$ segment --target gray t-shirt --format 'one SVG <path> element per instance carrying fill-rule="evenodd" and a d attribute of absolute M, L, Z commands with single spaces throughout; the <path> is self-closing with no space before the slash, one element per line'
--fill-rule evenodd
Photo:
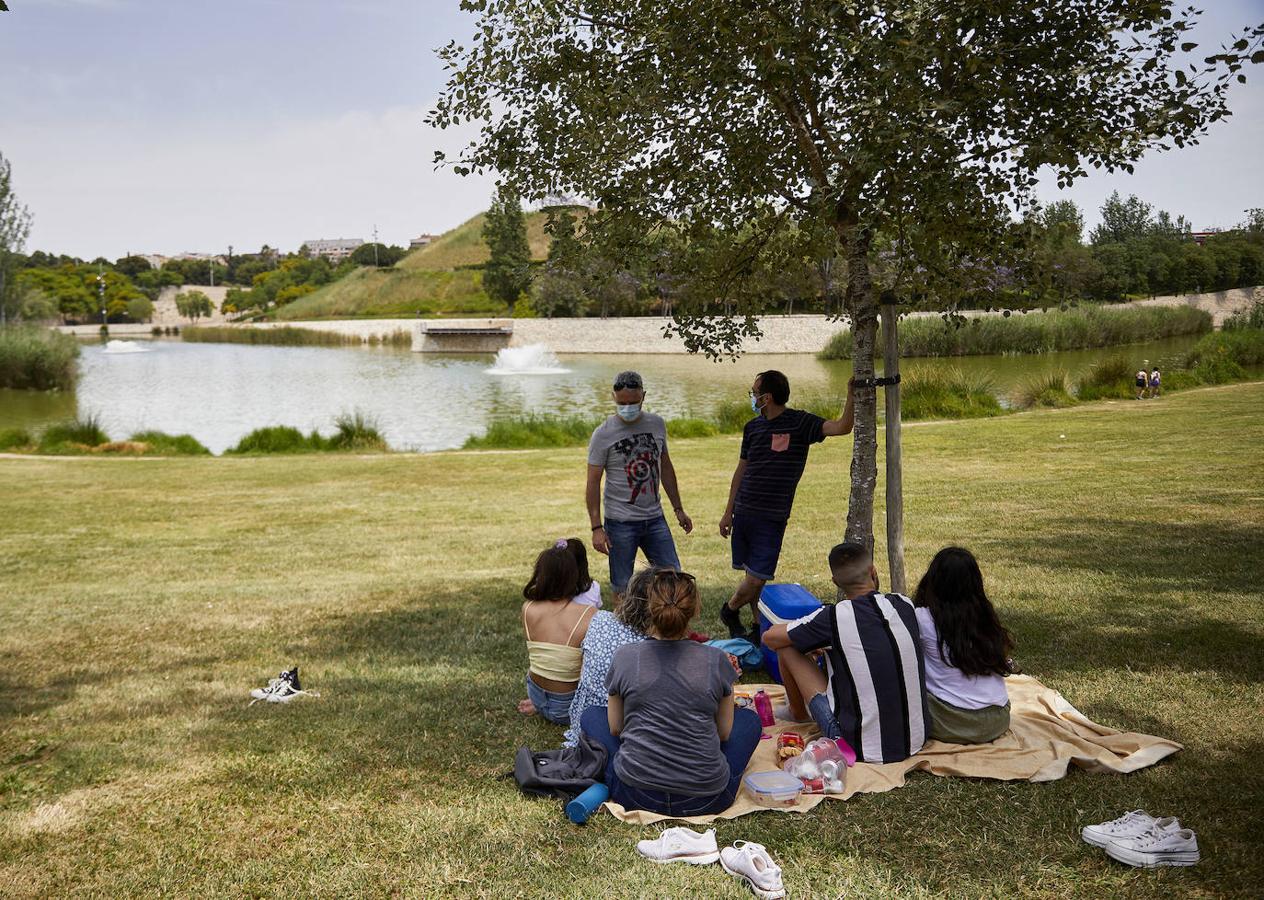
<path fill-rule="evenodd" d="M 640 521 L 656 518 L 663 514 L 659 494 L 662 456 L 667 452 L 666 426 L 662 418 L 644 411 L 634 423 L 627 423 L 613 414 L 594 430 L 589 444 L 588 463 L 605 467 L 604 516 L 615 521 Z"/>
<path fill-rule="evenodd" d="M 690 796 L 709 796 L 725 789 L 731 772 L 722 751 L 715 718 L 720 702 L 728 702 L 737 676 L 725 653 L 714 647 L 687 640 L 666 641 L 650 639 L 621 647 L 615 653 L 606 680 L 607 692 L 623 699 L 622 743 L 614 764 L 616 774 L 625 783 L 642 789 L 665 791 Z"/>

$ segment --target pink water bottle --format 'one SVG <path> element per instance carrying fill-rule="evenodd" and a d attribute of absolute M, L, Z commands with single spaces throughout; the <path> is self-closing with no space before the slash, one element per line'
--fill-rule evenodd
<path fill-rule="evenodd" d="M 765 691 L 760 690 L 755 693 L 754 702 L 755 708 L 763 727 L 772 727 L 775 723 L 775 718 L 773 714 L 771 701 Z"/>

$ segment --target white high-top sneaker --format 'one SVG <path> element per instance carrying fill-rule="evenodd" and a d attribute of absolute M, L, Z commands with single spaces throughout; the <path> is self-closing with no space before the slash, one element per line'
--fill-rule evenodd
<path fill-rule="evenodd" d="M 637 852 L 650 861 L 657 863 L 685 862 L 694 865 L 712 864 L 720 859 L 713 829 L 700 834 L 684 827 L 673 827 L 664 830 L 657 839 L 638 841 Z"/>

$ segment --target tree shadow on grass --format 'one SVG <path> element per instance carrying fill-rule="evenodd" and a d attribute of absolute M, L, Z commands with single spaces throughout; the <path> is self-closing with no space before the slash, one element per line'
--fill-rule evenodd
<path fill-rule="evenodd" d="M 1144 601 L 1147 591 L 1183 591 L 1205 593 L 1210 604 L 1218 593 L 1253 593 L 1264 589 L 1259 561 L 1264 558 L 1264 532 L 1249 523 L 1209 522 L 1160 522 L 1109 518 L 1069 517 L 1043 522 L 1038 533 L 1006 535 L 999 543 L 1008 557 L 1055 569 L 1070 569 L 1111 574 L 1128 586 L 1137 600 Z M 1050 540 L 1050 533 L 1063 535 L 1062 539 Z"/>

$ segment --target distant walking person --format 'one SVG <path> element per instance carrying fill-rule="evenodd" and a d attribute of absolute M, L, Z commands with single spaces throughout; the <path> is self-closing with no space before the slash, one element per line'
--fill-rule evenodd
<path fill-rule="evenodd" d="M 1135 399 L 1140 400 L 1144 398 L 1147 390 L 1148 382 L 1148 375 L 1147 371 L 1148 363 L 1147 359 L 1143 364 L 1142 368 L 1136 372 L 1135 383 L 1137 394 Z"/>
<path fill-rule="evenodd" d="M 721 609 L 721 619 L 733 637 L 746 637 L 740 618 L 741 607 L 757 602 L 764 584 L 774 577 L 797 486 L 805 468 L 810 445 L 822 441 L 827 437 L 851 433 L 854 421 L 853 392 L 850 382 L 844 410 L 838 418 L 827 420 L 808 412 L 787 407 L 791 388 L 784 373 L 772 370 L 758 374 L 749 392 L 752 409 L 758 415 L 744 427 L 739 462 L 733 475 L 727 507 L 718 526 L 721 537 L 731 537 L 732 567 L 746 573 L 730 600 Z M 758 644 L 758 618 L 751 632 L 752 643 Z"/>
<path fill-rule="evenodd" d="M 1161 394 L 1161 375 L 1160 370 L 1156 367 L 1150 372 L 1149 381 L 1150 396 L 1155 399 Z"/>
<path fill-rule="evenodd" d="M 586 491 L 586 503 L 593 534 L 593 548 L 609 556 L 611 588 L 616 597 L 624 592 L 634 568 L 638 548 L 652 565 L 680 569 L 680 564 L 673 538 L 660 503 L 660 483 L 671 502 L 678 523 L 687 535 L 694 526 L 682 505 L 673 464 L 668 454 L 666 428 L 662 417 L 642 410 L 646 393 L 641 375 L 627 370 L 615 377 L 612 394 L 617 411 L 594 430 L 589 443 Z M 605 478 L 603 520 L 601 504 L 601 480 Z"/>

